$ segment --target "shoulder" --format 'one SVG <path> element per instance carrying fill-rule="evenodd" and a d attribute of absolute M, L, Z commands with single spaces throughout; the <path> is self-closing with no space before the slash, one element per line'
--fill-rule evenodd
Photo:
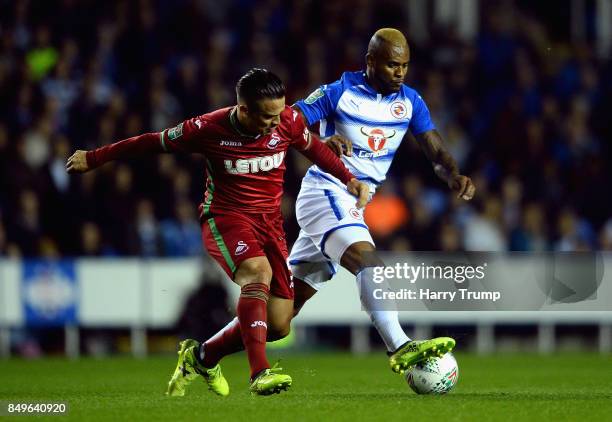
<path fill-rule="evenodd" d="M 363 84 L 363 79 L 362 72 L 344 72 L 338 80 L 327 84 L 322 85 L 314 91 L 306 98 L 298 102 L 298 106 L 309 106 L 315 103 L 321 98 L 325 97 L 330 101 L 332 105 L 337 103 L 345 91 L 349 90 L 353 87 Z"/>
<path fill-rule="evenodd" d="M 226 107 L 201 115 L 193 119 L 198 119 L 207 124 L 211 124 L 222 125 L 229 120 L 229 115 L 233 107 Z"/>
<path fill-rule="evenodd" d="M 354 72 L 344 72 L 338 80 L 332 83 L 327 85 L 324 84 L 322 88 L 332 90 L 339 94 L 354 87 L 362 86 L 365 82 L 364 75 L 364 71 L 358 71 Z"/>
<path fill-rule="evenodd" d="M 345 72 L 343 73 L 339 81 L 343 84 L 344 88 L 347 89 L 353 86 L 363 85 L 365 82 L 364 71 L 360 70 L 361 71 Z"/>
<path fill-rule="evenodd" d="M 281 122 L 280 125 L 281 127 L 290 128 L 297 126 L 304 126 L 305 124 L 300 113 L 298 111 L 287 105 L 286 105 L 283 111 L 281 112 L 280 117 Z"/>
<path fill-rule="evenodd" d="M 358 71 L 354 72 L 344 72 L 338 83 L 338 100 L 345 97 L 349 98 L 372 99 L 372 90 L 367 83 L 365 73 L 364 71 Z"/>
<path fill-rule="evenodd" d="M 416 89 L 406 84 L 402 84 L 402 96 L 406 99 L 411 100 L 409 101 L 414 102 L 418 100 L 422 100 L 421 96 Z"/>
<path fill-rule="evenodd" d="M 286 104 L 280 116 L 282 121 L 283 120 L 289 120 L 294 121 L 298 118 L 299 114 L 299 113 L 290 106 Z"/>
<path fill-rule="evenodd" d="M 355 72 L 344 72 L 339 79 L 335 81 L 328 84 L 322 85 L 319 89 L 323 91 L 332 92 L 339 94 L 346 90 L 350 89 L 355 86 L 363 85 L 364 81 L 363 71 L 357 71 Z"/>
<path fill-rule="evenodd" d="M 229 114 L 232 108 L 231 107 L 227 107 L 204 114 L 189 119 L 193 129 L 203 133 L 215 133 L 223 130 L 227 127 L 229 120 Z"/>

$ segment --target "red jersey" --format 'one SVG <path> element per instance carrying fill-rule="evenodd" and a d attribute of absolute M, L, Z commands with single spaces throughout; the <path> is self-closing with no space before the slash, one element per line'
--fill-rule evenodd
<path fill-rule="evenodd" d="M 288 148 L 292 146 L 302 152 L 306 157 L 346 183 L 353 177 L 339 159 L 315 137 L 311 137 L 299 113 L 286 106 L 280 116 L 280 123 L 274 131 L 267 135 L 252 137 L 241 133 L 231 107 L 222 109 L 186 120 L 174 127 L 155 134 L 147 134 L 127 139 L 87 153 L 87 162 L 94 168 L 108 161 L 154 151 L 201 153 L 205 156 L 207 177 L 204 198 L 204 214 L 218 210 L 234 210 L 251 213 L 263 213 L 278 212 L 283 191 L 283 180 L 286 167 L 285 161 Z"/>

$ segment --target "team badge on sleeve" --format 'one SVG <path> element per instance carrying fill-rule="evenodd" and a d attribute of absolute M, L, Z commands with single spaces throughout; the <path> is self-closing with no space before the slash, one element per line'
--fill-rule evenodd
<path fill-rule="evenodd" d="M 305 104 L 312 104 L 324 96 L 324 91 L 320 88 L 318 88 L 318 89 L 311 93 L 304 101 Z"/>
<path fill-rule="evenodd" d="M 168 136 L 169 140 L 174 140 L 182 136 L 183 132 L 183 123 L 181 123 L 175 127 L 168 130 Z"/>

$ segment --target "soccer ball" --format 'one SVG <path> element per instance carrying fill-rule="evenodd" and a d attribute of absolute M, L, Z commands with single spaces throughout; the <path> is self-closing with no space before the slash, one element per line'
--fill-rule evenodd
<path fill-rule="evenodd" d="M 412 367 L 406 371 L 405 376 L 408 383 L 412 390 L 418 394 L 432 394 L 436 395 L 448 393 L 454 387 L 458 380 L 459 372 L 457 361 L 451 353 L 447 353 L 442 357 L 432 357 Z"/>

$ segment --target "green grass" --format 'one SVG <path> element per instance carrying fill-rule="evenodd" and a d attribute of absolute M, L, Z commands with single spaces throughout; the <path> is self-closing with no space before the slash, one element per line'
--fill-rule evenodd
<path fill-rule="evenodd" d="M 184 398 L 170 398 L 163 395 L 168 379 L 175 365 L 175 358 L 171 356 L 138 360 L 119 358 L 103 360 L 83 359 L 76 361 L 49 359 L 34 361 L 12 360 L 0 361 L 0 400 L 18 402 L 41 401 L 67 401 L 70 407 L 69 417 L 76 420 L 219 420 L 224 422 L 238 420 L 280 420 L 347 421 L 378 420 L 383 421 L 406 420 L 416 421 L 429 420 L 445 421 L 460 420 L 609 420 L 612 410 L 612 358 L 588 354 L 556 355 L 547 357 L 508 355 L 481 357 L 459 354 L 460 376 L 458 386 L 448 396 L 418 396 L 411 391 L 402 377 L 394 374 L 387 367 L 383 353 L 364 357 L 336 354 L 287 355 L 281 365 L 293 376 L 294 384 L 289 392 L 267 397 L 250 397 L 247 387 L 247 367 L 244 353 L 223 360 L 223 368 L 232 390 L 228 398 L 218 398 L 207 391 L 203 382 L 195 381 Z M 280 353 L 273 351 L 271 359 Z"/>

